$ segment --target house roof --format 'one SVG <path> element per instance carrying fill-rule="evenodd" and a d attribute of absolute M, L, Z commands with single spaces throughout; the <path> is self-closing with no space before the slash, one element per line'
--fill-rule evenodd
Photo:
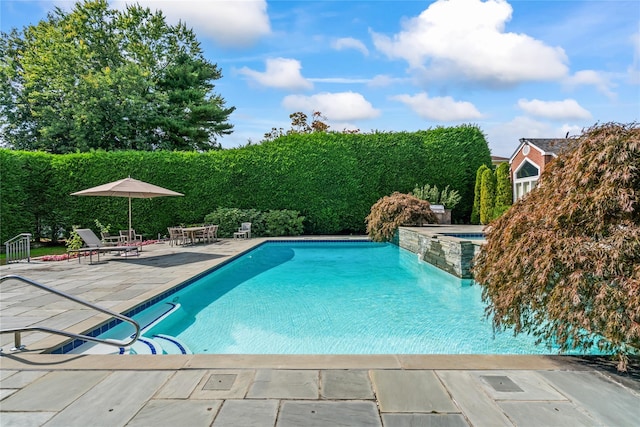
<path fill-rule="evenodd" d="M 571 139 L 565 138 L 555 138 L 551 139 L 535 138 L 522 138 L 519 140 L 523 143 L 527 143 L 530 145 L 534 145 L 546 154 L 556 155 L 570 144 Z"/>
<path fill-rule="evenodd" d="M 509 158 L 500 156 L 496 156 L 492 155 L 491 158 L 493 164 L 498 164 L 504 162 L 508 162 L 509 160 Z"/>
<path fill-rule="evenodd" d="M 551 155 L 555 157 L 563 150 L 568 147 L 572 139 L 566 138 L 520 138 L 520 144 L 511 157 L 510 156 L 509 162 L 511 163 L 517 154 L 522 148 L 525 145 L 529 145 L 539 150 L 544 155 Z"/>

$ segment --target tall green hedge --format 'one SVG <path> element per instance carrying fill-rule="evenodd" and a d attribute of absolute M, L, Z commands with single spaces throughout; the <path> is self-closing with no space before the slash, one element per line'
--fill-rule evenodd
<path fill-rule="evenodd" d="M 6 150 L 0 150 L 0 235 L 3 244 L 8 239 L 22 232 L 35 232 L 35 218 L 30 208 L 29 195 L 25 189 L 25 185 L 30 179 L 30 171 L 27 165 L 29 158 L 35 156 L 30 156 L 18 151 L 14 152 Z"/>
<path fill-rule="evenodd" d="M 0 150 L 1 181 L 0 186 L 0 235 L 3 241 L 21 232 L 55 234 L 56 230 L 70 230 L 73 225 L 95 228 L 95 219 L 115 230 L 127 227 L 127 200 L 123 198 L 69 196 L 73 192 L 129 176 L 183 193 L 185 197 L 167 197 L 132 200 L 133 228 L 149 237 L 167 233 L 166 226 L 202 222 L 205 216 L 221 206 L 264 211 L 286 209 L 298 211 L 305 219 L 305 234 L 365 233 L 364 220 L 373 204 L 381 197 L 397 191 L 408 193 L 417 183 L 428 182 L 442 188 L 448 185 L 463 197 L 453 214 L 454 221 L 468 221 L 473 203 L 475 172 L 481 164 L 490 164 L 490 153 L 482 131 L 473 125 L 413 132 L 357 134 L 323 133 L 288 135 L 260 145 L 204 153 L 188 152 L 141 152 L 135 151 L 99 152 L 58 155 L 18 151 Z"/>

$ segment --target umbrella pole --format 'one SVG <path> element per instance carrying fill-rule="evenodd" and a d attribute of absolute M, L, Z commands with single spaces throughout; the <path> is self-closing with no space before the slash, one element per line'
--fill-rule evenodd
<path fill-rule="evenodd" d="M 131 197 L 128 198 L 129 206 L 129 216 L 128 221 L 129 219 L 128 238 L 128 244 L 131 244 L 132 238 L 131 233 L 132 235 L 132 231 L 131 208 Z"/>

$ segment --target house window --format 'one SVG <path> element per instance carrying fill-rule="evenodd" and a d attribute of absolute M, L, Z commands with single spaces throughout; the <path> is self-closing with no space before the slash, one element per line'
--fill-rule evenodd
<path fill-rule="evenodd" d="M 528 160 L 525 160 L 516 171 L 515 174 L 513 193 L 514 197 L 514 202 L 521 198 L 526 194 L 536 187 L 540 174 L 540 170 L 538 166 Z"/>
<path fill-rule="evenodd" d="M 539 176 L 539 168 L 534 165 L 527 160 L 525 160 L 516 173 L 516 179 L 524 178 L 535 177 Z"/>

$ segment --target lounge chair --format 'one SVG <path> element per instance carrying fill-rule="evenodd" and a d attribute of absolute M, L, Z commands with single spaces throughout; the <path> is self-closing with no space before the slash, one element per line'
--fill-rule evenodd
<path fill-rule="evenodd" d="M 248 222 L 243 222 L 237 232 L 234 232 L 234 239 L 241 238 L 251 238 L 251 227 L 252 223 Z"/>
<path fill-rule="evenodd" d="M 101 252 L 109 252 L 116 251 L 122 253 L 124 253 L 127 257 L 130 252 L 135 251 L 137 257 L 139 254 L 139 246 L 110 246 L 104 245 L 91 229 L 75 229 L 76 232 L 84 242 L 85 246 L 78 249 L 70 249 L 69 252 L 76 252 L 79 254 L 82 252 L 88 252 L 90 257 L 90 263 L 92 263 L 92 256 L 94 252 L 96 253 L 99 261 L 99 256 Z M 79 263 L 81 258 L 80 256 L 79 256 Z"/>

